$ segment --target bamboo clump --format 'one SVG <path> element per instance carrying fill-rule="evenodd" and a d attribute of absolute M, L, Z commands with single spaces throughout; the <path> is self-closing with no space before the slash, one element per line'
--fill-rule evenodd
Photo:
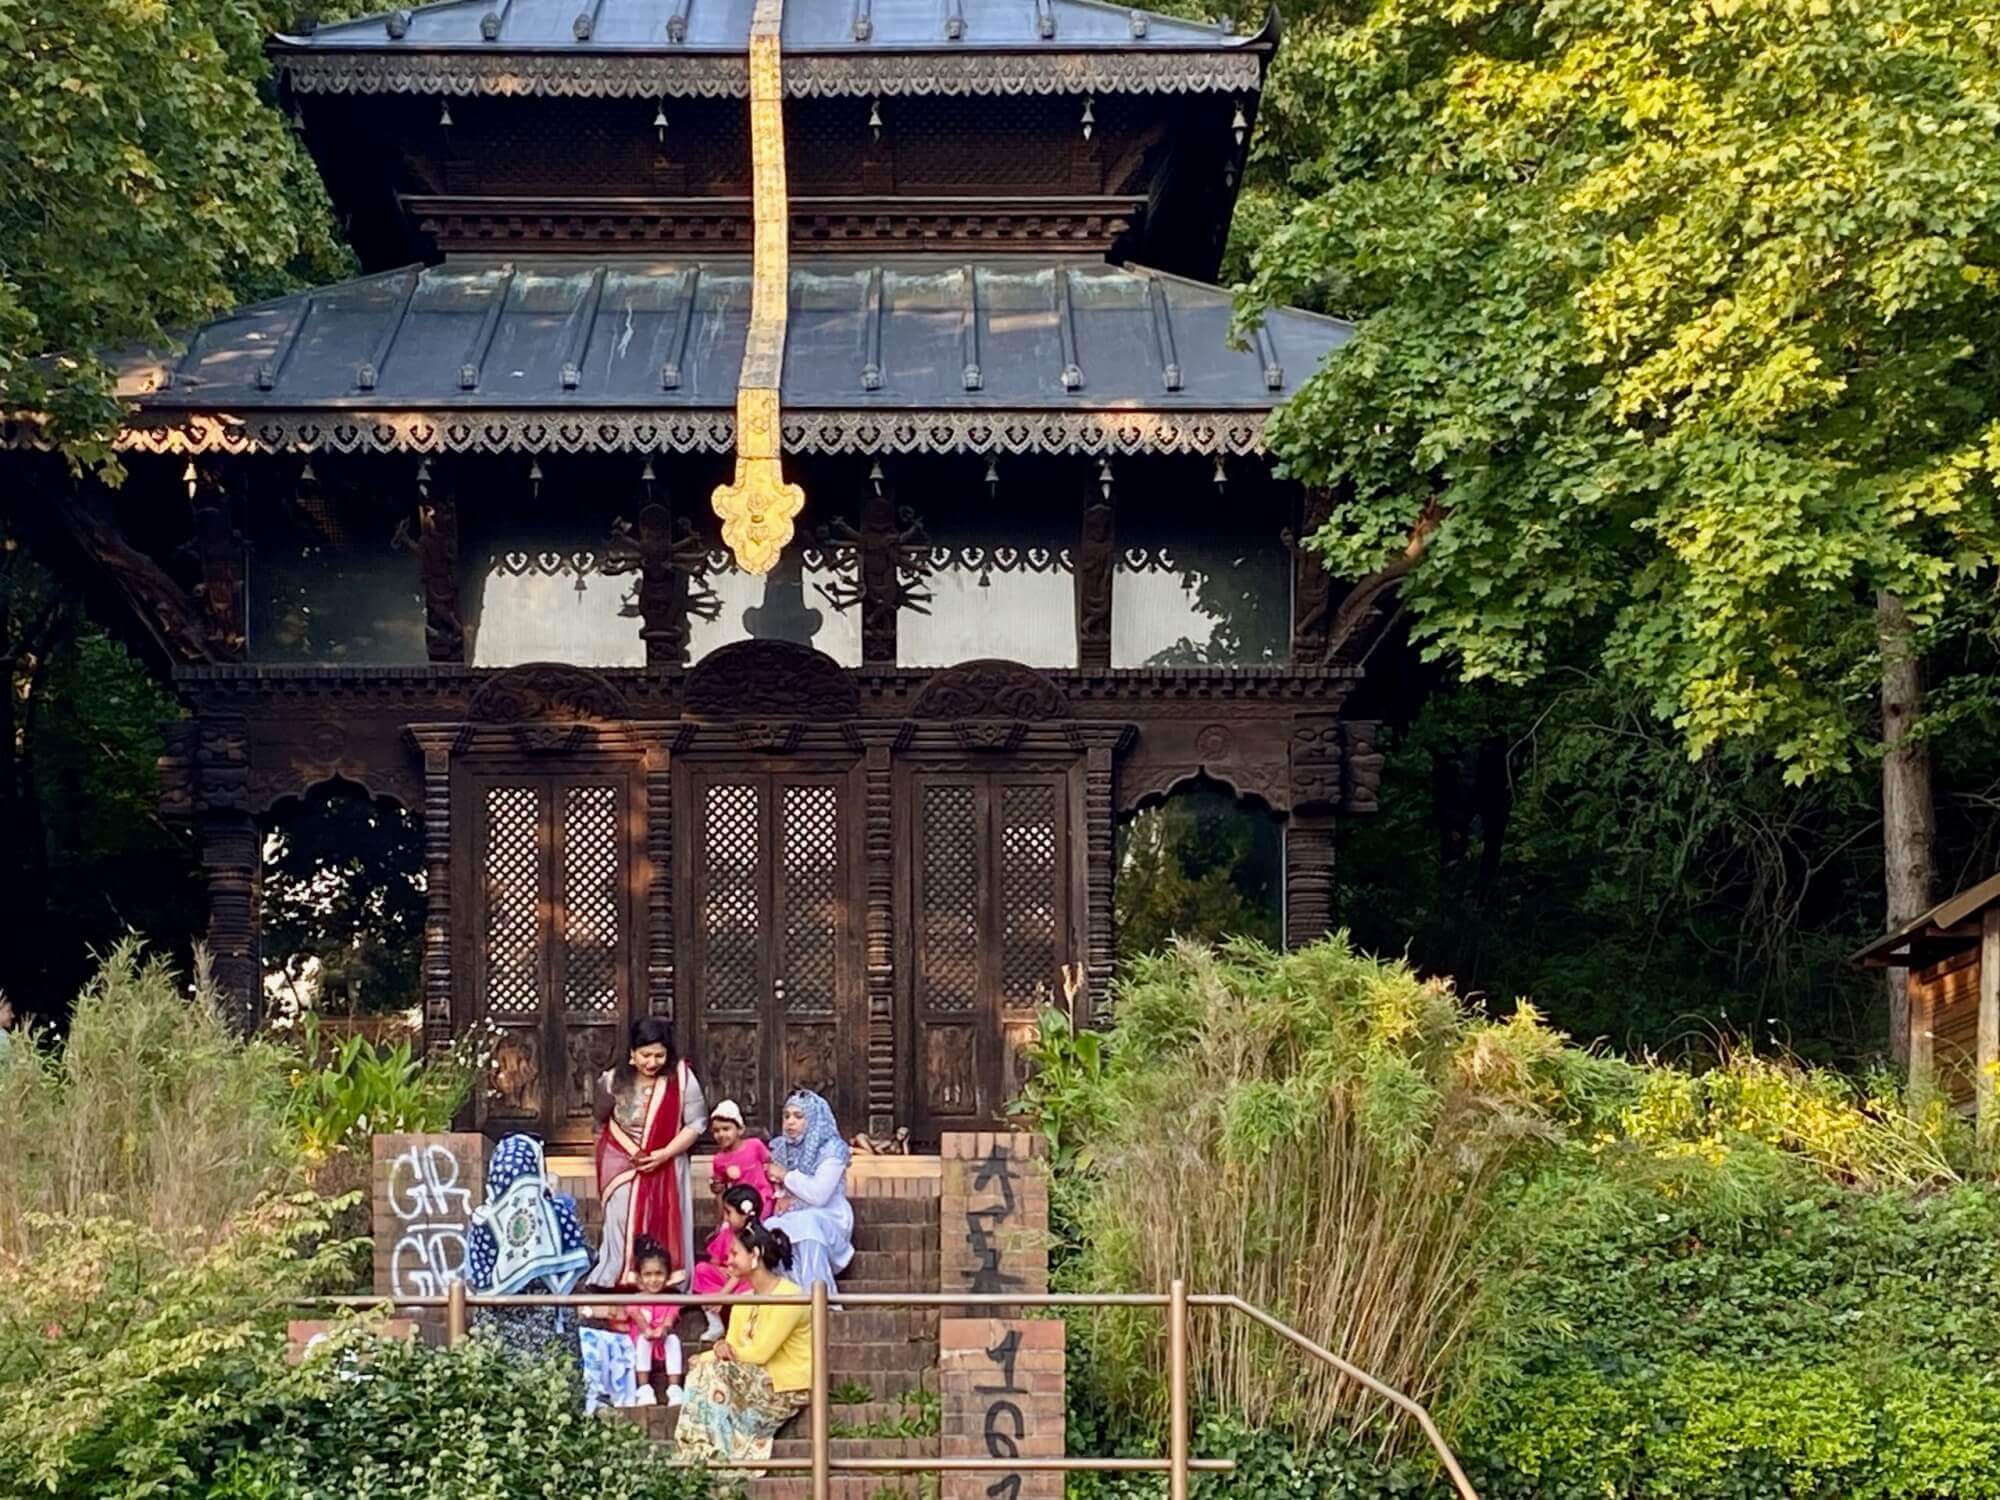
<path fill-rule="evenodd" d="M 1552 1069 L 1565 1065 L 1561 1039 L 1527 1010 L 1501 1025 L 1471 1014 L 1444 985 L 1330 945 L 1284 956 L 1243 944 L 1214 951 L 1190 944 L 1141 965 L 1125 987 L 1112 1047 L 1123 1057 L 1108 1124 L 1093 1144 L 1088 1189 L 1079 1194 L 1082 1278 L 1095 1290 L 1157 1290 L 1180 1276 L 1199 1289 L 1239 1294 L 1422 1402 L 1436 1398 L 1444 1369 L 1473 1329 L 1487 1275 L 1496 1184 L 1525 1149 L 1554 1138 Z M 1385 1451 L 1408 1436 L 1399 1420 L 1342 1374 L 1304 1360 L 1244 1320 L 1211 1315 L 1195 1322 L 1194 1369 L 1206 1400 L 1254 1425 L 1276 1423 L 1307 1437 L 1379 1421 Z M 1104 1313 L 1090 1328 L 1098 1367 L 1134 1401 L 1158 1393 L 1157 1345 L 1133 1317 Z"/>

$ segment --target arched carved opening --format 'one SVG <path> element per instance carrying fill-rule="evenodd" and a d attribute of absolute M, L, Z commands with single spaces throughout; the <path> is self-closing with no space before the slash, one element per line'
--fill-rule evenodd
<path fill-rule="evenodd" d="M 266 998 L 280 1013 L 300 1009 L 356 1016 L 383 1016 L 417 1011 L 421 1003 L 420 972 L 426 889 L 421 821 L 394 798 L 377 797 L 356 783 L 335 776 L 277 803 L 263 820 L 261 897 L 262 965 Z"/>
<path fill-rule="evenodd" d="M 1176 936 L 1212 942 L 1240 936 L 1278 947 L 1283 931 L 1283 840 L 1281 824 L 1261 801 L 1240 796 L 1216 780 L 1198 775 L 1176 784 L 1162 797 L 1146 801 L 1118 827 L 1115 913 L 1117 953 L 1121 961 L 1158 950 Z"/>

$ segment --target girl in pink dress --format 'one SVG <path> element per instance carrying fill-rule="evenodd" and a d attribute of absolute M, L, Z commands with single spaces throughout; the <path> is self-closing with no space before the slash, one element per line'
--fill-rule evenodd
<path fill-rule="evenodd" d="M 756 1188 L 761 1200 L 757 1217 L 760 1221 L 770 1215 L 772 1207 L 772 1190 L 766 1169 L 772 1157 L 764 1141 L 746 1133 L 742 1113 L 734 1101 L 725 1100 L 709 1113 L 709 1127 L 717 1146 L 711 1169 L 711 1191 L 719 1197 L 731 1186 L 745 1184 Z"/>
<path fill-rule="evenodd" d="M 749 1290 L 747 1284 L 734 1278 L 728 1268 L 732 1246 L 736 1243 L 738 1231 L 761 1218 L 763 1201 L 750 1183 L 728 1185 L 722 1196 L 723 1222 L 705 1248 L 705 1259 L 696 1266 L 692 1280 L 695 1295 L 745 1295 Z M 712 1344 L 723 1337 L 722 1308 L 710 1306 L 703 1309 L 706 1316 L 705 1339 Z"/>
<path fill-rule="evenodd" d="M 683 1350 L 674 1328 L 679 1310 L 671 1305 L 633 1303 L 621 1307 L 625 1328 L 634 1343 L 635 1369 L 640 1384 L 646 1386 L 657 1402 L 661 1375 L 666 1379 L 665 1405 L 676 1408 L 683 1403 Z M 666 1249 L 643 1235 L 637 1243 L 634 1258 L 638 1289 L 641 1294 L 664 1295 L 667 1291 L 671 1267 Z"/>

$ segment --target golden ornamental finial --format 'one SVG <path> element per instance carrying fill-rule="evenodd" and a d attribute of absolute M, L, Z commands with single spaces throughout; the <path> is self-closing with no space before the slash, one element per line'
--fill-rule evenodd
<path fill-rule="evenodd" d="M 756 0 L 749 36 L 750 120 L 753 174 L 753 254 L 751 314 L 737 397 L 736 463 L 733 481 L 715 489 L 711 504 L 723 523 L 724 541 L 743 570 L 757 576 L 771 571 L 791 537 L 805 498 L 801 487 L 784 479 L 782 471 L 780 394 L 789 296 L 788 197 L 782 112 L 781 33 L 784 0 Z"/>

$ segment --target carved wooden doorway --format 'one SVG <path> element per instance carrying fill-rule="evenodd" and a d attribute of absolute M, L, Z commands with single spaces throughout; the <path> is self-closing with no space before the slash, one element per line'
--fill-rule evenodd
<path fill-rule="evenodd" d="M 809 767 L 770 769 L 681 761 L 675 824 L 681 842 L 677 854 L 678 952 L 685 956 L 677 984 L 687 1019 L 687 1046 L 711 1103 L 732 1097 L 753 1130 L 775 1131 L 784 1095 L 799 1086 L 821 1091 L 844 1124 L 864 1122 L 866 1092 L 864 1030 L 857 1015 L 862 970 L 852 807 L 860 802 L 849 769 Z"/>
<path fill-rule="evenodd" d="M 1076 945 L 1084 879 L 1078 838 L 1082 789 L 1078 769 L 930 770 L 912 766 L 904 771 L 899 806 L 905 811 L 898 920 L 900 981 L 910 1044 L 906 1053 L 914 1135 L 927 1143 L 946 1130 L 998 1125 L 1024 1079 L 1019 1049 L 1033 1034 L 1041 1007 L 1061 1000 L 1061 965 L 1081 958 Z"/>
<path fill-rule="evenodd" d="M 618 1058 L 634 1005 L 639 855 L 629 775 L 620 773 L 498 771 L 462 773 L 454 778 L 453 826 L 462 831 L 464 858 L 457 864 L 473 877 L 458 883 L 457 961 L 463 1018 L 490 1021 L 500 1032 L 491 1080 L 495 1095 L 479 1101 L 479 1122 L 490 1133 L 527 1129 L 557 1143 L 581 1143 L 591 1138 L 593 1079 Z"/>

